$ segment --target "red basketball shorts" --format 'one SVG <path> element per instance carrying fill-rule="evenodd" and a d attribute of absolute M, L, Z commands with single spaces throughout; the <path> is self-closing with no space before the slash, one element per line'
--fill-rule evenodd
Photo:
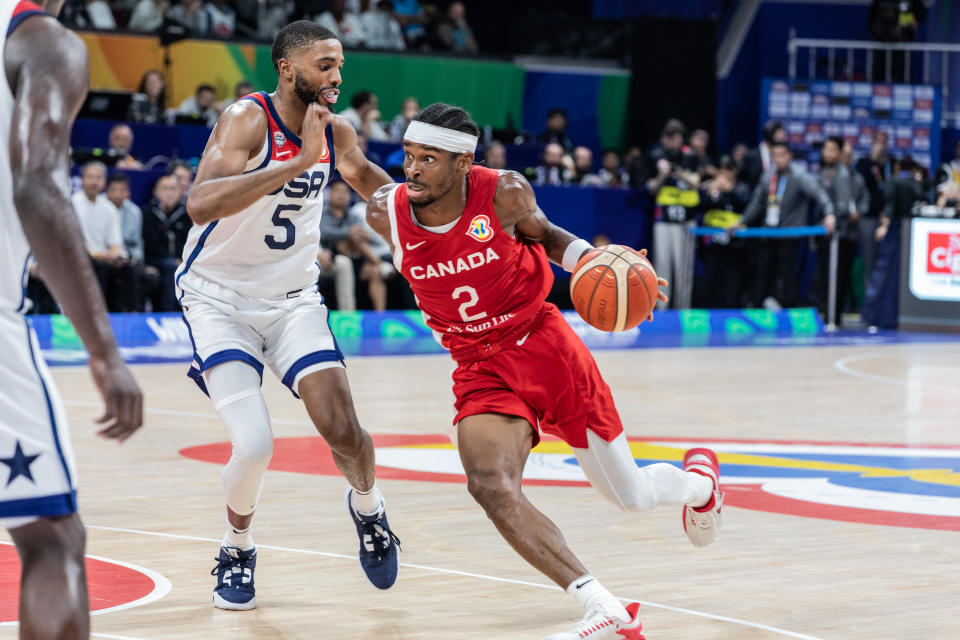
<path fill-rule="evenodd" d="M 539 431 L 557 436 L 573 447 L 587 448 L 587 428 L 609 442 L 624 431 L 609 388 L 603 379 L 590 352 L 554 305 L 547 303 L 529 332 L 487 359 L 459 364 L 453 375 L 456 415 L 454 424 L 471 415 L 494 413 L 518 416 L 527 420 L 535 428 L 534 444 L 539 443 Z"/>

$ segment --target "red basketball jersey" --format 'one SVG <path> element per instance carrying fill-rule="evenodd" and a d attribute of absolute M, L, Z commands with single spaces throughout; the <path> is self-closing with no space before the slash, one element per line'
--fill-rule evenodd
<path fill-rule="evenodd" d="M 462 216 L 446 231 L 439 233 L 424 228 L 416 222 L 404 183 L 396 186 L 388 201 L 395 266 L 410 283 L 426 322 L 455 359 L 468 360 L 483 357 L 496 351 L 500 342 L 523 328 L 542 308 L 554 280 L 544 247 L 505 233 L 494 208 L 494 197 L 497 189 L 498 171 L 474 166 L 468 176 L 467 200 Z"/>

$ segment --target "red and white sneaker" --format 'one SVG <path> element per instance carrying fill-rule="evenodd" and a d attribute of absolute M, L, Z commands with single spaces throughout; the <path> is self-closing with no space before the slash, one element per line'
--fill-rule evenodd
<path fill-rule="evenodd" d="M 590 610 L 585 617 L 572 628 L 567 631 L 548 636 L 543 640 L 646 640 L 642 632 L 642 625 L 639 619 L 639 603 L 632 603 L 625 607 L 632 620 L 626 622 L 602 609 Z"/>
<path fill-rule="evenodd" d="M 719 489 L 719 465 L 716 455 L 712 450 L 704 448 L 694 448 L 687 451 L 684 457 L 684 471 L 699 473 L 713 480 L 714 490 L 712 497 L 705 505 L 699 507 L 683 506 L 683 527 L 685 532 L 692 544 L 698 547 L 705 547 L 717 540 L 723 519 L 723 494 Z"/>

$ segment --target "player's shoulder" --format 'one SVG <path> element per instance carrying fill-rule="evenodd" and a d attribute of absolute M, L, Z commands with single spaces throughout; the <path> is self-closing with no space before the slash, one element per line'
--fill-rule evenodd
<path fill-rule="evenodd" d="M 28 59 L 35 61 L 57 60 L 57 66 L 49 70 L 62 75 L 71 73 L 87 66 L 87 48 L 80 36 L 64 26 L 53 16 L 38 8 L 34 9 L 28 8 L 19 14 L 20 18 L 12 32 L 8 33 L 4 50 L 4 59 L 9 74 L 11 65 L 18 69 L 20 64 Z"/>
<path fill-rule="evenodd" d="M 515 171 L 509 170 L 499 170 L 497 178 L 497 186 L 494 200 L 497 205 L 508 205 L 515 202 L 525 201 L 535 196 L 531 185 L 523 175 Z"/>
<path fill-rule="evenodd" d="M 378 188 L 371 196 L 367 204 L 367 213 L 368 219 L 372 216 L 383 216 L 387 215 L 389 198 L 393 196 L 394 190 L 398 185 L 395 183 L 387 183 Z"/>
<path fill-rule="evenodd" d="M 265 108 L 256 99 L 251 96 L 246 96 L 230 104 L 220 115 L 217 123 L 230 124 L 253 125 L 259 124 L 267 125 L 268 120 Z"/>

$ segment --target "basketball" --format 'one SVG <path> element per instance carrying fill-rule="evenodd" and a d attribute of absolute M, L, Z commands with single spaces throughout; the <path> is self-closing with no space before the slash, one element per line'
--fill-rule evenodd
<path fill-rule="evenodd" d="M 629 330 L 640 324 L 652 312 L 657 300 L 657 276 L 650 262 L 637 251 L 623 245 L 607 245 L 590 250 L 580 260 L 573 271 L 570 284 L 571 299 L 578 314 L 590 325 L 603 331 L 614 332 Z"/>

